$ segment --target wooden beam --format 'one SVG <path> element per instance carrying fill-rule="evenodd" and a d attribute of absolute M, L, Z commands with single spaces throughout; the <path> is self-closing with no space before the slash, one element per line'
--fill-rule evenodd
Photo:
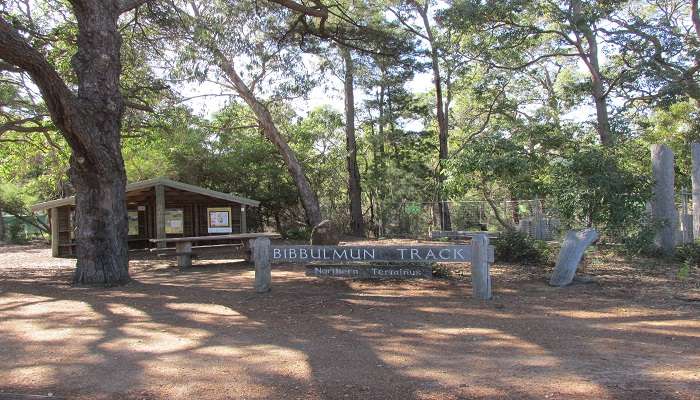
<path fill-rule="evenodd" d="M 60 243 L 59 235 L 60 229 L 59 208 L 50 208 L 50 217 L 51 241 L 51 245 L 52 257 L 59 257 L 60 255 L 59 247 Z"/>
<path fill-rule="evenodd" d="M 240 233 L 246 233 L 247 231 L 246 209 L 246 205 L 241 205 L 240 226 Z"/>
<path fill-rule="evenodd" d="M 165 189 L 163 185 L 155 185 L 156 203 L 156 239 L 161 239 L 161 240 L 166 238 L 165 225 Z M 157 242 L 157 247 L 160 248 L 167 246 L 164 241 L 162 242 Z"/>

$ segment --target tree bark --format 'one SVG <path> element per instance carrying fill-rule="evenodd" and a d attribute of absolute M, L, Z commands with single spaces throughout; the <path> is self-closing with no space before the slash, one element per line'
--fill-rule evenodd
<path fill-rule="evenodd" d="M 236 91 L 252 110 L 258 120 L 265 137 L 275 145 L 283 159 L 296 185 L 306 216 L 308 224 L 313 227 L 322 221 L 322 216 L 319 203 L 316 194 L 312 189 L 301 165 L 295 154 L 278 130 L 270 113 L 266 106 L 256 98 L 254 94 L 243 81 L 228 58 L 217 48 L 211 48 L 218 64 L 221 69 L 233 85 Z"/>
<path fill-rule="evenodd" d="M 121 37 L 116 24 L 121 13 L 140 4 L 140 2 L 75 0 L 72 6 L 78 24 L 77 51 L 72 60 L 72 66 L 77 78 L 78 95 L 70 91 L 62 79 L 40 52 L 33 49 L 15 29 L 4 20 L 0 18 L 0 58 L 26 71 L 40 90 L 52 119 L 72 149 L 69 174 L 76 190 L 77 260 L 74 283 L 116 285 L 130 281 L 128 269 L 127 234 L 128 230 L 125 197 L 126 176 L 121 151 L 121 119 L 124 107 L 119 85 L 121 69 L 120 57 Z"/>
<path fill-rule="evenodd" d="M 596 110 L 596 129 L 601 142 L 604 146 L 608 146 L 612 145 L 612 140 L 610 132 L 609 116 L 607 108 L 607 92 L 604 86 L 603 77 L 600 68 L 598 56 L 598 47 L 596 33 L 590 27 L 582 14 L 582 5 L 580 0 L 572 0 L 571 4 L 572 14 L 572 24 L 581 31 L 588 45 L 587 51 L 582 46 L 581 41 L 577 40 L 575 44 L 577 48 L 579 55 L 586 65 L 591 75 L 592 91 L 592 96 Z"/>
<path fill-rule="evenodd" d="M 345 93 L 345 123 L 346 143 L 348 179 L 348 193 L 350 202 L 351 228 L 353 235 L 361 237 L 364 236 L 364 225 L 362 209 L 361 180 L 357 160 L 357 149 L 355 131 L 354 76 L 354 68 L 352 56 L 350 52 L 347 48 L 341 47 L 340 52 L 345 64 L 344 89 Z"/>
<path fill-rule="evenodd" d="M 607 106 L 607 97 L 599 74 L 593 74 L 592 83 L 592 96 L 594 101 L 596 112 L 596 129 L 601 143 L 605 146 L 610 146 L 612 143 L 610 132 L 609 116 Z M 595 57 L 597 62 L 597 54 Z"/>
<path fill-rule="evenodd" d="M 415 8 L 421 16 L 426 34 L 430 47 L 431 64 L 435 89 L 436 103 L 436 118 L 438 123 L 439 143 L 439 154 L 438 167 L 436 172 L 437 176 L 437 197 L 440 213 L 441 230 L 446 231 L 451 230 L 451 218 L 448 204 L 443 197 L 443 188 L 444 180 L 443 171 L 444 163 L 448 158 L 448 127 L 447 114 L 445 113 L 438 53 L 435 40 L 431 30 L 427 7 L 428 3 L 424 7 L 415 3 Z"/>

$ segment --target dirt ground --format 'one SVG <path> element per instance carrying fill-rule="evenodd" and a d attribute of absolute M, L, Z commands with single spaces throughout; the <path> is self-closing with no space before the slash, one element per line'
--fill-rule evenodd
<path fill-rule="evenodd" d="M 546 286 L 547 267 L 497 264 L 492 268 L 495 300 L 487 302 L 472 300 L 468 265 L 451 265 L 452 279 L 372 282 L 305 277 L 303 267 L 273 266 L 273 291 L 262 295 L 253 292 L 253 269 L 242 261 L 220 256 L 214 260 L 198 260 L 193 268 L 181 272 L 170 259 L 150 259 L 136 255 L 131 263 L 132 284 L 114 289 L 73 287 L 68 284 L 75 261 L 50 258 L 50 250 L 44 245 L 0 247 L 0 399 L 473 399 L 700 399 L 700 301 L 700 281 L 696 270 L 684 280 L 677 278 L 677 265 L 653 260 L 628 260 L 603 251 L 587 261 L 586 270 L 597 282 L 559 289 Z"/>

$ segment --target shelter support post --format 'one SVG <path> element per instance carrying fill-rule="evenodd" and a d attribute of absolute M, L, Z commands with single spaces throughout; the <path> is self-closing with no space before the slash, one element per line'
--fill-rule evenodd
<path fill-rule="evenodd" d="M 165 226 L 165 189 L 163 185 L 155 185 L 156 211 L 155 219 L 156 221 L 156 239 L 166 239 Z M 166 248 L 166 241 L 160 241 L 156 243 L 158 248 Z"/>
<path fill-rule="evenodd" d="M 50 209 L 50 217 L 51 239 L 51 247 L 52 257 L 60 257 L 60 239 L 59 234 L 60 230 L 59 213 L 59 208 L 55 207 Z"/>
<path fill-rule="evenodd" d="M 246 206 L 241 204 L 240 228 L 240 233 L 247 233 L 247 227 L 246 210 Z"/>

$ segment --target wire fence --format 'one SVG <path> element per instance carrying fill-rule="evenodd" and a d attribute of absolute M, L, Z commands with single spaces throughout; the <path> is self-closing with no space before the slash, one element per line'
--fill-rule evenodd
<path fill-rule="evenodd" d="M 489 202 L 481 200 L 465 201 L 425 202 L 415 202 L 407 201 L 396 204 L 385 205 L 377 210 L 369 219 L 368 223 L 370 230 L 380 237 L 402 237 L 419 238 L 428 237 L 432 231 L 442 230 L 463 231 L 503 231 L 507 225 L 547 240 L 554 238 L 558 234 L 560 219 L 557 210 L 543 206 L 547 203 L 535 198 L 535 200 L 506 200 L 498 202 Z M 449 212 L 440 212 L 444 208 Z"/>
<path fill-rule="evenodd" d="M 553 203 L 543 199 L 509 200 L 493 201 L 479 200 L 435 202 L 415 202 L 407 201 L 376 207 L 366 220 L 368 229 L 373 236 L 391 238 L 429 238 L 431 232 L 443 230 L 456 231 L 503 231 L 508 227 L 521 231 L 536 239 L 545 240 L 558 240 L 568 229 L 579 229 L 587 226 L 586 221 L 576 221 L 566 217 Z M 614 226 L 593 226 L 602 231 L 607 242 L 620 242 L 645 223 L 641 219 L 650 219 L 651 209 L 650 204 L 639 204 L 639 208 L 645 210 L 640 216 L 640 220 Z M 686 242 L 692 234 L 692 204 L 690 192 L 682 191 L 677 195 L 678 227 L 679 241 Z M 440 213 L 441 207 L 449 210 L 449 220 L 443 217 L 445 213 Z"/>

